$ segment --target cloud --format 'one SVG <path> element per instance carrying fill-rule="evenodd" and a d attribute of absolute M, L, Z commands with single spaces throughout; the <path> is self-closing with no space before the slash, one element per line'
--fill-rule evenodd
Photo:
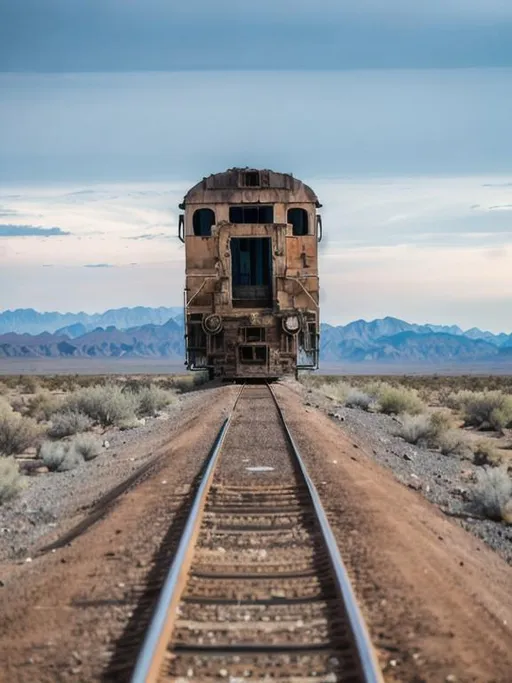
<path fill-rule="evenodd" d="M 172 237 L 170 234 L 164 233 L 149 233 L 133 236 L 122 238 L 128 240 L 148 240 L 163 239 L 168 239 Z"/>
<path fill-rule="evenodd" d="M 58 227 L 45 228 L 36 226 L 24 225 L 0 224 L 0 237 L 39 237 L 62 236 L 70 235 L 71 233 L 63 230 Z"/>
<path fill-rule="evenodd" d="M 111 268 L 116 267 L 112 264 L 104 263 L 99 263 L 97 264 L 84 264 L 84 266 L 82 267 L 89 268 Z"/>

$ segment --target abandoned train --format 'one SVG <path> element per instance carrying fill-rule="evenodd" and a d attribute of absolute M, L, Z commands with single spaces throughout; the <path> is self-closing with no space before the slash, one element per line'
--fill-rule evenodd
<path fill-rule="evenodd" d="M 322 238 L 321 216 L 317 212 L 321 205 L 312 189 L 291 175 L 264 170 L 234 168 L 205 178 L 187 192 L 180 207 L 184 212 L 179 218 L 179 236 L 186 246 L 185 326 L 186 364 L 190 370 L 208 370 L 210 377 L 237 378 L 275 378 L 304 369 L 318 368 L 319 330 L 319 290 L 317 244 Z"/>

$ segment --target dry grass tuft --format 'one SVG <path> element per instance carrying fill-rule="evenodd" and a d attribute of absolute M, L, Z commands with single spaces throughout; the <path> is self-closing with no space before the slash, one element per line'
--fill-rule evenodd
<path fill-rule="evenodd" d="M 45 390 L 43 390 L 35 394 L 28 402 L 25 410 L 26 414 L 40 422 L 40 421 L 49 421 L 55 413 L 62 407 L 62 399 Z"/>
<path fill-rule="evenodd" d="M 62 472 L 71 470 L 80 465 L 83 461 L 82 455 L 72 447 L 72 442 L 65 443 L 59 442 L 46 441 L 41 444 L 39 451 L 39 456 L 50 471 L 57 472 Z"/>
<path fill-rule="evenodd" d="M 27 448 L 35 443 L 40 433 L 39 429 L 36 422 L 30 418 L 24 417 L 17 413 L 5 409 L 5 413 L 0 411 L 0 456 L 7 456 L 21 453 Z"/>
<path fill-rule="evenodd" d="M 136 395 L 137 401 L 138 403 L 136 411 L 139 416 L 153 416 L 159 411 L 163 409 L 177 400 L 175 393 L 171 391 L 162 389 L 154 385 L 150 385 L 141 389 Z"/>
<path fill-rule="evenodd" d="M 456 429 L 449 429 L 449 430 L 441 434 L 438 440 L 438 445 L 442 454 L 447 455 L 457 455 L 466 458 L 472 457 L 473 453 L 469 440 L 464 433 Z"/>
<path fill-rule="evenodd" d="M 352 387 L 347 383 L 337 381 L 339 382 L 325 383 L 321 384 L 317 387 L 319 391 L 328 397 L 341 404 L 344 404 L 349 394 L 352 390 Z"/>
<path fill-rule="evenodd" d="M 68 396 L 65 402 L 65 406 L 69 410 L 82 413 L 86 415 L 95 422 L 105 427 L 118 424 L 128 419 L 134 418 L 138 403 L 136 394 L 129 392 L 123 392 L 119 386 L 112 384 L 86 387 Z"/>
<path fill-rule="evenodd" d="M 489 440 L 480 440 L 473 446 L 473 458 L 474 464 L 482 466 L 487 465 L 495 467 L 502 463 L 502 457 L 493 443 Z"/>
<path fill-rule="evenodd" d="M 407 389 L 400 387 L 395 387 L 384 383 L 377 390 L 378 404 L 380 412 L 387 414 L 392 414 L 397 415 L 402 413 L 406 413 L 412 415 L 417 415 L 421 413 L 425 410 L 425 406 L 417 394 L 416 390 Z"/>
<path fill-rule="evenodd" d="M 102 447 L 101 441 L 95 436 L 88 434 L 81 434 L 74 437 L 69 444 L 69 448 L 74 451 L 86 461 L 89 461 L 95 458 L 100 454 Z"/>
<path fill-rule="evenodd" d="M 14 458 L 10 457 L 0 459 L 0 504 L 12 499 L 21 493 L 21 492 L 27 485 L 26 477 L 20 474 L 18 464 Z"/>
<path fill-rule="evenodd" d="M 54 438 L 61 438 L 79 433 L 88 431 L 92 427 L 93 423 L 92 419 L 83 413 L 75 410 L 68 410 L 52 415 L 52 423 L 48 431 L 48 435 Z"/>
<path fill-rule="evenodd" d="M 441 440 L 450 428 L 451 424 L 450 416 L 443 412 L 439 411 L 431 414 L 409 415 L 404 415 L 398 435 L 411 444 L 416 444 L 431 448 L 435 448 L 439 446 Z"/>
<path fill-rule="evenodd" d="M 374 398 L 367 393 L 357 388 L 352 388 L 354 389 L 350 389 L 345 400 L 345 405 L 350 408 L 358 408 L 368 412 L 374 403 Z"/>
<path fill-rule="evenodd" d="M 504 521 L 508 523 L 512 523 L 512 482 L 505 468 L 487 468 L 477 472 L 478 482 L 474 492 L 474 502 L 480 512 L 490 519 L 497 521 Z"/>

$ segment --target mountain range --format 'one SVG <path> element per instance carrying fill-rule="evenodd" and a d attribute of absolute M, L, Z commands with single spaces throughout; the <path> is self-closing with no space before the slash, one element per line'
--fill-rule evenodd
<path fill-rule="evenodd" d="M 0 313 L 0 358 L 115 358 L 163 358 L 182 361 L 184 353 L 182 308 L 137 308 L 111 309 L 103 314 L 67 313 L 39 313 L 30 308 Z M 419 364 L 453 364 L 486 361 L 512 363 L 512 334 L 495 334 L 474 328 L 464 331 L 456 326 L 446 326 L 413 324 L 392 317 L 370 321 L 358 320 L 343 326 L 334 326 L 324 323 L 321 327 L 321 362 L 332 364 L 340 363 Z"/>
<path fill-rule="evenodd" d="M 119 329 L 123 329 L 150 324 L 157 325 L 162 325 L 170 319 L 183 313 L 183 307 L 161 307 L 155 308 L 138 306 L 131 308 L 110 309 L 102 313 L 88 314 L 84 312 L 72 313 L 48 312 L 39 312 L 33 309 L 19 309 L 0 312 L 0 335 L 10 332 L 25 333 L 36 335 L 45 332 L 64 334 L 73 338 L 99 327 L 113 326 Z"/>

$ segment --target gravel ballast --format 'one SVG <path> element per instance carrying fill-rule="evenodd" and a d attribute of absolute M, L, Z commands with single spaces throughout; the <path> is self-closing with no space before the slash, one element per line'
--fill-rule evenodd
<path fill-rule="evenodd" d="M 512 526 L 499 522 L 479 518 L 472 503 L 472 492 L 475 486 L 476 472 L 482 468 L 457 455 L 444 455 L 436 451 L 409 444 L 397 435 L 401 420 L 392 416 L 364 411 L 358 408 L 348 408 L 327 397 L 318 390 L 310 389 L 295 381 L 286 381 L 283 385 L 301 397 L 306 408 L 314 407 L 329 415 L 332 420 L 377 462 L 391 470 L 396 478 L 410 488 L 420 492 L 448 516 L 457 520 L 464 528 L 480 538 L 502 556 L 508 563 L 512 564 Z"/>

